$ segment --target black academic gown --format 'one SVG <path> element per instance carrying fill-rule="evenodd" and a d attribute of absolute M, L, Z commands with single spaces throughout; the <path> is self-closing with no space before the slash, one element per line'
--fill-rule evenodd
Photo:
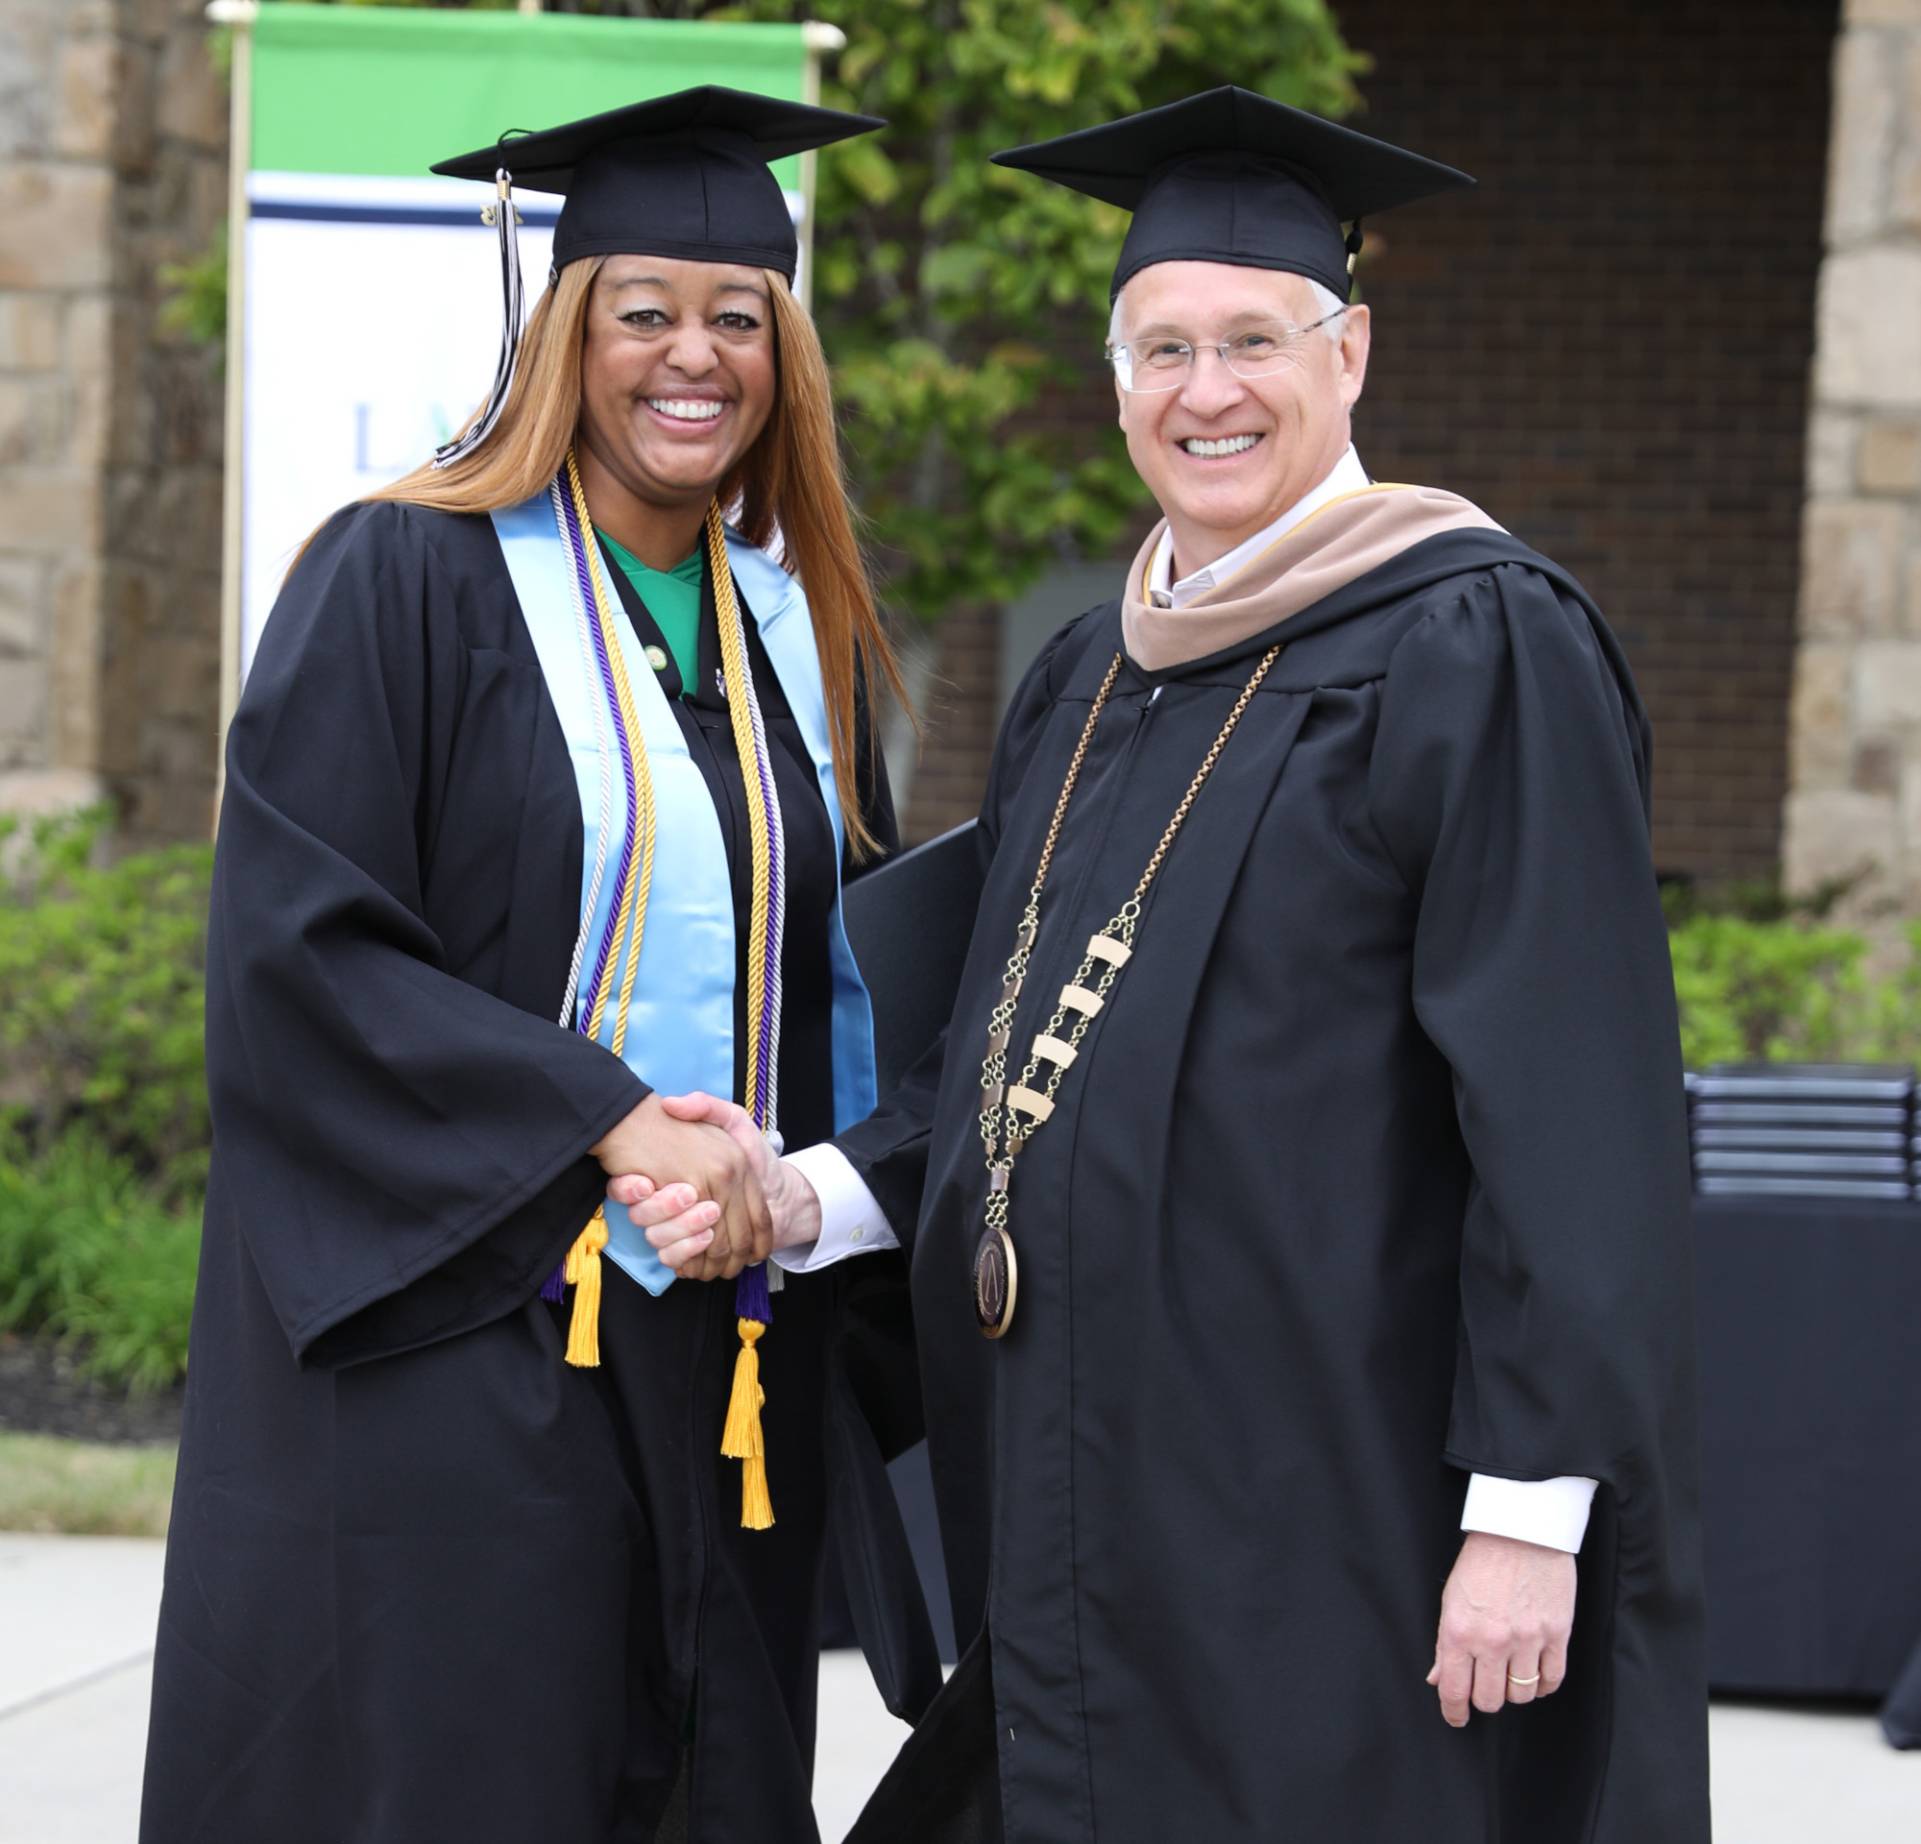
<path fill-rule="evenodd" d="M 718 1452 L 736 1345 L 732 1284 L 677 1283 L 656 1299 L 607 1261 L 597 1371 L 565 1366 L 566 1313 L 537 1294 L 604 1190 L 590 1147 L 649 1092 L 624 1062 L 556 1023 L 581 901 L 582 828 L 575 774 L 490 522 L 381 503 L 336 516 L 293 571 L 266 632 L 232 731 L 212 903 L 207 1033 L 214 1148 L 156 1662 L 142 1844 L 642 1844 L 690 1796 L 692 1837 L 707 1844 L 809 1840 L 822 1540 L 833 1497 L 873 1497 L 877 1438 L 848 1408 L 847 1358 L 877 1362 L 855 1294 L 886 1294 L 886 1267 L 789 1281 L 761 1349 L 775 1529 L 739 1528 L 739 1467 Z M 781 1116 L 790 1136 L 831 1131 L 829 928 L 833 838 L 815 773 L 749 616 L 745 623 L 789 839 Z M 746 808 L 723 700 L 710 590 L 702 634 L 702 683 L 676 713 L 717 806 L 743 918 L 749 893 Z M 889 1699 L 911 1708 L 928 1687 L 915 1638 L 882 1645 Z M 894 824 L 879 760 L 862 760 L 868 822 L 891 844 Z M 608 568 L 645 640 L 658 634 L 622 576 Z"/>
<path fill-rule="evenodd" d="M 937 1496 L 960 1643 L 986 1627 L 1005 1836 L 1020 1843 L 1702 1844 L 1709 1837 L 1684 1106 L 1672 985 L 1648 844 L 1649 734 L 1626 665 L 1596 609 L 1562 571 L 1500 532 L 1435 536 L 1248 644 L 1157 674 L 1124 665 L 1092 743 L 1054 861 L 1008 1064 L 1015 1072 L 1086 944 L 1124 901 L 1261 652 L 1285 642 L 1153 886 L 1131 961 L 1013 1177 L 1011 1221 L 1021 1266 L 1016 1324 L 998 1345 L 974 1329 L 969 1283 L 986 1179 L 976 1118 L 986 1026 L 1068 760 L 1122 632 L 1112 603 L 1065 629 L 1030 670 L 1007 716 L 982 814 L 985 893 L 947 1041 L 880 1113 L 839 1141 L 908 1238 Z M 1425 1681 L 1469 1471 L 1526 1479 L 1585 1473 L 1601 1482 L 1585 1544 L 1567 1684 L 1555 1697 L 1451 1730 Z M 857 1836 L 906 1836 L 885 1801 L 939 1783 L 969 1738 L 938 1742 L 950 1692 Z"/>

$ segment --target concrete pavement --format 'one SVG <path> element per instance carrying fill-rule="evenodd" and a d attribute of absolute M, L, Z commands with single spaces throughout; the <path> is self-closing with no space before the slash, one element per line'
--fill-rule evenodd
<path fill-rule="evenodd" d="M 157 1541 L 113 1538 L 67 1538 L 0 1534 L 0 1840 L 7 1844 L 132 1844 L 135 1832 L 163 1551 Z"/>
<path fill-rule="evenodd" d="M 0 1844 L 134 1844 L 162 1548 L 156 1541 L 0 1534 Z M 1921 1836 L 1921 1752 L 1900 1755 L 1886 1747 L 1871 1716 L 1811 1708 L 1746 1704 L 1715 1707 L 1712 1717 L 1717 1844 L 1914 1844 Z M 823 1659 L 816 1807 L 825 1844 L 838 1844 L 905 1732 L 882 1708 L 857 1654 L 829 1654 Z"/>

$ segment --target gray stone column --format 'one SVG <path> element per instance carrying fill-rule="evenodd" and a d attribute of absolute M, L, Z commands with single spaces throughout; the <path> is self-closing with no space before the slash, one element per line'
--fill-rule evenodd
<path fill-rule="evenodd" d="M 98 796 L 91 722 L 96 700 L 85 660 L 97 645 L 103 512 L 100 467 L 106 441 L 106 381 L 110 373 L 113 192 L 120 51 L 112 0 L 8 0 L 0 10 L 0 808 L 37 811 Z"/>
<path fill-rule="evenodd" d="M 226 105 L 199 0 L 0 0 L 0 810 L 46 812 L 111 795 L 132 840 L 204 835 L 210 814 L 217 719 L 220 419 L 218 356 L 163 325 L 164 265 L 202 256 L 224 212 Z"/>
<path fill-rule="evenodd" d="M 1790 790 L 1784 815 L 1784 876 L 1790 890 L 1806 891 L 1829 879 L 1861 877 L 1844 908 L 1857 922 L 1921 912 L 1921 0 L 1847 0 L 1836 49 L 1825 254 L 1820 276 L 1796 672 L 1791 712 Z"/>

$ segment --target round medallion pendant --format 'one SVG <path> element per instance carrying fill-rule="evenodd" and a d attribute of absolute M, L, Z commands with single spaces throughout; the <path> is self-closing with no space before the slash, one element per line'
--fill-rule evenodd
<path fill-rule="evenodd" d="M 983 1234 L 977 1246 L 973 1267 L 974 1306 L 979 1327 L 984 1336 L 994 1340 L 1004 1336 L 1011 1325 L 1016 1303 L 1018 1268 L 1013 1242 L 1004 1229 L 990 1229 Z"/>

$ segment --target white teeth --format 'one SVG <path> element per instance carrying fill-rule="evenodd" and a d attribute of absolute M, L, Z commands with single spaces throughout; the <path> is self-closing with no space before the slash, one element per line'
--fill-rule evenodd
<path fill-rule="evenodd" d="M 1251 448 L 1260 438 L 1256 435 L 1249 434 L 1216 440 L 1193 438 L 1182 441 L 1179 445 L 1189 454 L 1199 457 L 1215 457 L 1236 454 Z"/>
<path fill-rule="evenodd" d="M 718 400 L 692 400 L 648 399 L 649 406 L 662 413 L 680 420 L 704 421 L 716 419 L 726 406 Z"/>

